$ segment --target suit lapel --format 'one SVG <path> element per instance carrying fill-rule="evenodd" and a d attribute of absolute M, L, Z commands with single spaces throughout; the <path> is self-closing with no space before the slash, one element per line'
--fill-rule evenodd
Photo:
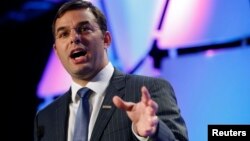
<path fill-rule="evenodd" d="M 71 94 L 69 90 L 68 92 L 63 95 L 60 99 L 59 101 L 58 99 L 58 107 L 60 107 L 56 109 L 56 119 L 58 119 L 54 122 L 56 122 L 56 132 L 55 134 L 57 141 L 66 141 L 67 139 L 68 116 L 69 111 L 68 106 L 71 99 Z"/>
<path fill-rule="evenodd" d="M 113 113 L 116 108 L 113 103 L 112 100 L 112 98 L 116 95 L 122 97 L 124 94 L 125 79 L 125 75 L 115 70 L 114 74 L 106 91 L 106 95 L 103 102 L 98 115 L 91 137 L 91 141 L 95 141 L 100 140 L 100 138 L 103 133 L 103 132 L 109 121 L 112 116 Z"/>

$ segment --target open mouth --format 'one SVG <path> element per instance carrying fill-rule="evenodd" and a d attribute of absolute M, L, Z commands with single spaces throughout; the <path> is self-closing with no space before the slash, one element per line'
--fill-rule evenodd
<path fill-rule="evenodd" d="M 70 57 L 73 59 L 75 59 L 79 57 L 85 56 L 87 53 L 87 51 L 82 49 L 79 49 L 72 51 Z"/>

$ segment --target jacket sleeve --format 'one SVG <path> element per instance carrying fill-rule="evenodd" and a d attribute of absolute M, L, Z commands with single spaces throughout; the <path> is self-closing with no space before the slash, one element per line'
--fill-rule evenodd
<path fill-rule="evenodd" d="M 149 91 L 153 100 L 157 103 L 159 108 L 158 109 L 157 113 L 156 113 L 159 119 L 159 122 L 156 134 L 150 138 L 150 140 L 155 141 L 188 141 L 188 136 L 187 129 L 186 125 L 182 116 L 181 117 L 180 109 L 178 106 L 176 97 L 173 88 L 168 81 L 161 79 L 154 79 L 154 81 L 150 82 L 149 83 Z"/>

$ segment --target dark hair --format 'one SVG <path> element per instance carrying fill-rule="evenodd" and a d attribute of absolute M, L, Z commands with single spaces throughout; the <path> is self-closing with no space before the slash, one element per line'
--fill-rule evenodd
<path fill-rule="evenodd" d="M 95 17 L 99 26 L 103 33 L 107 31 L 107 27 L 106 18 L 102 12 L 95 6 L 90 2 L 89 1 L 79 0 L 70 0 L 62 5 L 57 12 L 52 24 L 52 32 L 55 37 L 55 24 L 56 20 L 64 15 L 67 11 L 81 9 L 85 9 L 90 8 L 91 11 Z"/>

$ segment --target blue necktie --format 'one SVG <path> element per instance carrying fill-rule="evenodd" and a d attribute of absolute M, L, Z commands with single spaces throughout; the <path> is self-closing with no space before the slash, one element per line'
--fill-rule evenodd
<path fill-rule="evenodd" d="M 90 119 L 89 112 L 89 101 L 88 103 L 89 94 L 91 91 L 91 90 L 85 87 L 78 90 L 77 94 L 81 97 L 80 102 L 79 109 L 78 107 L 75 123 L 75 127 L 74 132 L 73 141 L 87 141 L 88 139 L 88 133 L 89 117 Z"/>

